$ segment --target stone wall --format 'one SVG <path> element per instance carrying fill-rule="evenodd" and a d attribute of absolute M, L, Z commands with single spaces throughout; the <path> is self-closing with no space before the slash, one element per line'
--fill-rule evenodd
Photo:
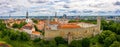
<path fill-rule="evenodd" d="M 96 26 L 85 28 L 78 28 L 72 29 L 74 28 L 70 29 L 65 29 L 51 30 L 46 30 L 45 33 L 45 37 L 44 35 L 45 39 L 52 39 L 56 37 L 60 36 L 66 39 L 68 36 L 67 36 L 69 32 L 72 33 L 73 39 L 81 39 L 85 37 L 89 37 L 99 33 L 99 31 L 97 25 Z"/>

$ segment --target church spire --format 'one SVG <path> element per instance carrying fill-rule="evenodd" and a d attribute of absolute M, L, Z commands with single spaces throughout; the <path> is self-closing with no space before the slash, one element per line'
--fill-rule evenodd
<path fill-rule="evenodd" d="M 57 18 L 57 12 L 55 12 L 55 18 Z"/>
<path fill-rule="evenodd" d="M 26 20 L 28 17 L 28 10 L 26 13 Z"/>

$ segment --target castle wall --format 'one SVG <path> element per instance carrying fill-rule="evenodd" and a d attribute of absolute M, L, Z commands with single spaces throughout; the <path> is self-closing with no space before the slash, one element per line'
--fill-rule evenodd
<path fill-rule="evenodd" d="M 65 38 L 69 37 L 67 36 L 69 32 L 71 32 L 73 37 L 73 39 L 81 39 L 85 37 L 89 37 L 94 35 L 98 33 L 99 33 L 97 26 L 93 26 L 93 27 L 84 28 L 80 28 L 70 29 L 65 29 L 51 30 L 46 30 L 45 33 L 45 39 L 52 39 L 56 37 L 60 36 L 64 38 Z"/>

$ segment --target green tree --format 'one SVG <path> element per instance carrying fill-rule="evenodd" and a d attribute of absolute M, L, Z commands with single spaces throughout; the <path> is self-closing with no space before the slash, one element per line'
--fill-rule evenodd
<path fill-rule="evenodd" d="M 12 27 L 15 28 L 19 28 L 19 25 L 16 23 L 14 23 Z"/>
<path fill-rule="evenodd" d="M 19 28 L 19 29 L 26 24 L 28 23 L 24 22 L 21 22 L 20 24 L 14 23 L 12 27 L 15 28 Z"/>
<path fill-rule="evenodd" d="M 104 43 L 103 40 L 111 34 L 112 34 L 112 32 L 108 30 L 107 30 L 103 31 L 103 32 L 99 34 L 98 39 L 100 43 Z"/>
<path fill-rule="evenodd" d="M 110 23 L 108 23 L 104 20 L 102 20 L 101 23 L 101 29 L 106 30 L 108 30 L 109 24 Z"/>
<path fill-rule="evenodd" d="M 69 23 L 78 22 L 75 20 L 70 20 Z"/>
<path fill-rule="evenodd" d="M 5 30 L 1 31 L 2 34 L 1 37 L 10 36 L 11 32 L 12 31 L 14 30 L 3 29 Z"/>
<path fill-rule="evenodd" d="M 114 33 L 112 33 L 106 37 L 105 38 L 103 41 L 104 42 L 104 46 L 107 47 L 113 43 L 115 41 L 117 41 L 116 34 Z"/>
<path fill-rule="evenodd" d="M 113 42 L 117 40 L 116 35 L 115 33 L 108 30 L 107 30 L 103 31 L 103 32 L 99 34 L 98 39 L 100 43 L 104 44 L 105 47 L 107 47 L 113 43 Z"/>
<path fill-rule="evenodd" d="M 49 43 L 50 47 L 57 47 L 56 42 L 55 40 L 50 40 Z"/>
<path fill-rule="evenodd" d="M 66 44 L 68 42 L 66 41 L 61 37 L 55 37 L 55 41 L 57 42 L 57 46 L 59 44 Z"/>
<path fill-rule="evenodd" d="M 30 36 L 25 32 L 21 32 L 20 34 L 20 38 L 22 41 L 26 41 L 30 40 Z"/>
<path fill-rule="evenodd" d="M 82 43 L 81 40 L 74 40 L 70 43 L 69 47 L 82 47 Z"/>
<path fill-rule="evenodd" d="M 90 45 L 90 40 L 88 38 L 84 38 L 83 40 L 82 38 L 82 47 L 89 47 Z"/>
<path fill-rule="evenodd" d="M 41 41 L 41 39 L 40 38 L 36 38 L 32 41 L 37 42 Z"/>
<path fill-rule="evenodd" d="M 2 32 L 0 30 L 0 38 L 2 38 Z"/>
<path fill-rule="evenodd" d="M 120 43 L 120 35 L 117 35 L 116 37 L 118 42 L 119 41 Z"/>
<path fill-rule="evenodd" d="M 69 47 L 67 45 L 63 44 L 59 44 L 58 47 Z"/>
<path fill-rule="evenodd" d="M 12 40 L 17 40 L 19 36 L 19 35 L 18 31 L 11 31 L 10 38 Z"/>
<path fill-rule="evenodd" d="M 39 22 L 35 19 L 32 19 L 34 23 L 38 24 L 37 23 Z"/>
<path fill-rule="evenodd" d="M 113 44 L 110 45 L 110 47 L 120 47 L 120 42 L 116 41 L 114 41 Z"/>
<path fill-rule="evenodd" d="M 28 23 L 25 22 L 22 22 L 20 23 L 18 28 L 20 28 L 24 26 L 24 25 Z"/>
<path fill-rule="evenodd" d="M 0 29 L 2 32 L 5 28 L 6 30 L 6 24 L 2 22 L 4 21 L 0 20 Z"/>

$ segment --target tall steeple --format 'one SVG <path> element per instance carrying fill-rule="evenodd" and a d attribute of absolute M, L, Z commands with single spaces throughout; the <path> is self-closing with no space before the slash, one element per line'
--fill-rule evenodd
<path fill-rule="evenodd" d="M 28 16 L 28 10 L 26 13 L 26 19 L 30 18 Z"/>
<path fill-rule="evenodd" d="M 55 18 L 57 18 L 57 12 L 55 12 Z"/>
<path fill-rule="evenodd" d="M 55 14 L 54 21 L 57 22 L 58 22 L 57 13 L 56 11 Z"/>
<path fill-rule="evenodd" d="M 29 18 L 28 11 L 26 13 L 26 22 L 29 23 L 33 23 L 33 21 Z"/>

